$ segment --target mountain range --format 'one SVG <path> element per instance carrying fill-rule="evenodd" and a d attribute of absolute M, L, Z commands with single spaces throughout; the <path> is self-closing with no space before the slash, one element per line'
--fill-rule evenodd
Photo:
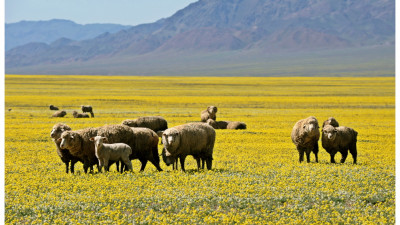
<path fill-rule="evenodd" d="M 251 59 L 259 63 L 275 57 L 285 59 L 285 55 L 297 55 L 302 58 L 301 53 L 312 57 L 312 52 L 323 52 L 328 54 L 348 54 L 354 54 L 362 52 L 369 54 L 376 52 L 389 59 L 394 56 L 395 34 L 395 0 L 311 0 L 307 1 L 289 0 L 200 0 L 180 10 L 170 17 L 149 24 L 145 24 L 123 29 L 115 33 L 107 32 L 89 39 L 63 37 L 50 43 L 45 41 L 28 43 L 6 51 L 6 73 L 77 74 L 117 74 L 158 75 L 167 74 L 172 75 L 187 72 L 192 73 L 190 65 L 200 64 L 202 68 L 212 67 L 217 73 L 198 69 L 197 74 L 219 75 L 221 68 L 229 65 L 238 66 L 246 62 L 247 66 L 252 63 Z M 252 75 L 261 75 L 262 71 Z M 6 41 L 8 33 L 6 29 Z M 371 58 L 365 60 L 376 60 Z"/>

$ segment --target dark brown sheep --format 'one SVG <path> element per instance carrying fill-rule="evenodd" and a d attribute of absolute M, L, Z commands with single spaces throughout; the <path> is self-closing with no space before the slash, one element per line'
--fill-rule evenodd
<path fill-rule="evenodd" d="M 205 122 L 209 119 L 217 120 L 216 119 L 216 114 L 218 110 L 216 106 L 208 106 L 207 109 L 202 111 L 201 114 L 201 122 Z"/>
<path fill-rule="evenodd" d="M 334 158 L 336 153 L 340 152 L 342 155 L 341 163 L 345 163 L 349 150 L 353 157 L 353 163 L 356 164 L 357 162 L 357 145 L 356 147 L 358 133 L 353 129 L 348 127 L 342 126 L 338 127 L 334 127 L 331 125 L 327 125 L 323 128 L 322 141 L 322 145 L 325 150 L 331 155 L 331 163 L 336 163 Z"/>
<path fill-rule="evenodd" d="M 59 110 L 59 108 L 54 106 L 55 105 L 51 105 L 49 106 L 50 110 Z"/>
<path fill-rule="evenodd" d="M 200 169 L 200 160 L 203 160 L 202 168 L 204 168 L 204 161 L 206 162 L 208 171 L 212 169 L 212 164 L 213 146 L 214 148 L 216 134 L 214 129 L 210 126 L 204 123 L 191 123 L 187 124 L 181 125 L 165 130 L 162 137 L 165 150 L 165 156 L 169 159 L 175 159 L 180 158 L 181 167 L 184 172 L 185 170 L 184 165 L 185 159 L 187 155 L 191 155 L 197 160 L 198 169 Z M 166 161 L 167 165 L 172 163 Z"/>
<path fill-rule="evenodd" d="M 65 117 L 63 116 L 67 115 L 66 111 L 62 110 L 64 111 L 58 111 L 53 114 L 52 117 Z"/>
<path fill-rule="evenodd" d="M 215 129 L 246 129 L 246 124 L 242 122 L 232 121 L 217 121 L 210 119 L 208 119 L 206 123 L 211 126 Z"/>
<path fill-rule="evenodd" d="M 77 111 L 73 111 L 73 117 L 76 118 L 89 118 L 89 115 L 85 113 L 78 113 Z"/>
<path fill-rule="evenodd" d="M 326 120 L 325 120 L 322 126 L 322 131 L 323 129 L 326 125 L 332 125 L 334 127 L 339 127 L 339 123 L 337 121 L 334 117 L 330 117 Z"/>
<path fill-rule="evenodd" d="M 145 117 L 140 117 L 136 119 L 128 119 L 123 121 L 122 124 L 131 127 L 143 127 L 148 128 L 154 131 L 155 132 L 163 131 L 167 129 L 168 129 L 168 124 L 166 120 L 163 117 L 159 116 L 149 116 Z"/>
<path fill-rule="evenodd" d="M 87 106 L 81 105 L 81 109 L 83 113 L 87 112 L 91 114 L 91 117 L 94 117 L 93 109 L 92 106 L 88 105 Z"/>
<path fill-rule="evenodd" d="M 304 151 L 306 154 L 308 164 L 310 161 L 310 156 L 311 150 L 315 154 L 316 162 L 318 162 L 318 150 L 319 152 L 318 142 L 320 135 L 319 127 L 318 122 L 316 118 L 312 116 L 298 121 L 294 126 L 291 135 L 292 142 L 295 144 L 297 149 L 299 153 L 299 162 L 304 161 Z"/>

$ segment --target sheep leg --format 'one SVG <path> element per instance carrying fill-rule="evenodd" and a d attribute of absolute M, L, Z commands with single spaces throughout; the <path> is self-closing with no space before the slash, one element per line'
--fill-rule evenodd
<path fill-rule="evenodd" d="M 109 166 L 108 163 L 109 165 L 109 160 L 105 159 L 103 159 L 104 163 L 104 167 L 106 172 L 109 172 Z"/>
<path fill-rule="evenodd" d="M 72 160 L 71 159 L 70 169 L 71 173 L 74 173 L 74 167 L 77 162 L 78 161 Z"/>
<path fill-rule="evenodd" d="M 103 166 L 104 164 L 102 160 L 103 159 L 99 159 L 99 161 L 98 170 L 101 174 Z"/>
<path fill-rule="evenodd" d="M 69 162 L 65 162 L 66 170 L 67 175 L 69 171 Z"/>
<path fill-rule="evenodd" d="M 185 158 L 186 157 L 182 156 L 180 158 L 181 167 L 182 171 L 186 172 L 185 171 L 184 162 L 185 162 Z"/>
<path fill-rule="evenodd" d="M 198 169 L 199 172 L 200 170 L 200 158 L 196 158 L 197 165 Z"/>
<path fill-rule="evenodd" d="M 330 153 L 331 157 L 331 163 L 336 163 L 334 158 L 336 153 L 335 151 L 334 153 Z"/>
<path fill-rule="evenodd" d="M 84 166 L 83 164 L 84 172 L 85 173 L 89 172 L 88 171 L 88 167 L 89 169 L 90 164 L 88 160 L 84 160 Z"/>
<path fill-rule="evenodd" d="M 120 172 L 119 161 L 116 161 L 116 166 L 117 172 Z M 121 168 L 121 172 L 122 174 L 122 170 Z M 122 165 L 121 166 L 122 168 Z"/>
<path fill-rule="evenodd" d="M 122 159 L 122 160 L 129 171 L 133 172 L 132 164 L 130 160 L 128 159 L 130 158 L 126 158 Z M 123 173 L 123 170 L 121 170 L 121 173 Z"/>
<path fill-rule="evenodd" d="M 306 153 L 307 163 L 310 163 L 310 158 L 311 150 L 306 150 Z"/>
<path fill-rule="evenodd" d="M 318 155 L 319 149 L 318 142 L 316 142 L 315 146 L 314 144 L 313 152 L 315 156 L 316 161 L 318 164 Z"/>
<path fill-rule="evenodd" d="M 299 156 L 299 162 L 302 163 L 300 162 L 304 161 L 304 150 L 298 147 L 297 150 L 298 148 Z"/>
<path fill-rule="evenodd" d="M 211 157 L 206 159 L 207 169 L 210 170 L 212 169 L 212 160 L 213 160 Z"/>
<path fill-rule="evenodd" d="M 156 167 L 158 171 L 163 171 L 160 167 L 159 162 L 156 161 L 158 160 L 152 159 L 149 161 Z"/>
<path fill-rule="evenodd" d="M 204 170 L 205 163 L 205 159 L 202 158 L 201 160 L 202 162 L 202 169 Z"/>
<path fill-rule="evenodd" d="M 349 149 L 351 154 L 352 154 L 353 158 L 353 164 L 356 164 L 357 162 L 357 147 L 355 142 L 353 143 L 352 143 Z"/>
<path fill-rule="evenodd" d="M 348 153 L 347 148 L 345 151 L 341 151 L 342 156 L 341 163 L 344 163 L 348 155 Z"/>
<path fill-rule="evenodd" d="M 141 168 L 140 171 L 144 171 L 145 167 L 146 167 L 147 161 L 146 159 L 138 159 L 140 160 L 142 165 L 141 164 Z"/>

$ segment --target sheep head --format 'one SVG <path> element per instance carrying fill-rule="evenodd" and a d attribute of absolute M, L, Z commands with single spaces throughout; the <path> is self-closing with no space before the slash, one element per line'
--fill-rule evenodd
<path fill-rule="evenodd" d="M 169 156 L 166 155 L 166 150 L 167 149 L 163 148 L 162 152 L 161 156 L 162 154 L 162 158 L 166 165 L 169 166 L 169 165 L 174 164 L 174 163 L 176 159 L 175 157 Z"/>
<path fill-rule="evenodd" d="M 166 156 L 174 156 L 175 151 L 178 147 L 180 143 L 180 134 L 178 130 L 171 128 L 173 129 L 168 129 L 165 131 L 164 132 L 162 136 L 162 140 L 165 148 L 166 154 Z"/>
<path fill-rule="evenodd" d="M 59 138 L 59 141 L 61 141 L 60 148 L 63 149 L 70 149 L 74 147 L 75 146 L 80 146 L 81 142 L 81 140 L 79 137 L 79 135 L 72 131 L 66 131 L 62 133 L 61 138 Z"/>
<path fill-rule="evenodd" d="M 58 140 L 61 136 L 61 134 L 65 131 L 73 130 L 68 126 L 68 125 L 60 123 L 58 123 L 54 125 L 51 132 L 50 137 L 54 139 L 54 140 Z"/>
<path fill-rule="evenodd" d="M 215 106 L 209 106 L 207 109 L 207 110 L 210 114 L 214 114 L 217 113 L 217 107 Z"/>
<path fill-rule="evenodd" d="M 89 139 L 91 141 L 95 143 L 96 150 L 97 149 L 99 149 L 101 145 L 102 147 L 103 143 L 108 143 L 108 139 L 105 137 L 99 136 L 95 136 L 97 137 L 93 137 Z"/>
<path fill-rule="evenodd" d="M 323 135 L 329 140 L 334 141 L 336 137 L 337 133 L 337 129 L 331 125 L 326 125 L 323 129 Z"/>

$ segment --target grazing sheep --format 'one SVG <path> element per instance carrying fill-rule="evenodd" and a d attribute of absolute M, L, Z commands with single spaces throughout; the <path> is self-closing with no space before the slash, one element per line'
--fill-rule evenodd
<path fill-rule="evenodd" d="M 122 161 L 128 168 L 128 170 L 132 171 L 132 165 L 130 159 L 129 161 L 129 156 L 132 152 L 132 150 L 129 146 L 129 145 L 122 143 L 106 144 L 104 144 L 108 142 L 106 137 L 97 136 L 95 137 L 90 138 L 90 141 L 92 141 L 95 143 L 95 147 L 96 157 L 98 158 L 99 162 L 99 171 L 101 172 L 103 166 L 105 167 L 105 171 L 109 172 L 109 166 L 108 168 L 109 160 L 118 161 Z M 121 170 L 122 174 L 123 170 Z"/>
<path fill-rule="evenodd" d="M 202 111 L 201 114 L 201 122 L 205 122 L 209 119 L 217 120 L 216 119 L 216 115 L 217 111 L 218 110 L 216 106 L 211 106 L 207 107 L 207 109 Z"/>
<path fill-rule="evenodd" d="M 148 128 L 154 131 L 155 132 L 163 131 L 167 129 L 168 129 L 168 124 L 166 120 L 163 117 L 159 116 L 149 116 L 147 117 L 140 117 L 136 119 L 133 120 L 129 119 L 123 121 L 122 124 L 131 127 L 143 127 Z"/>
<path fill-rule="evenodd" d="M 211 170 L 212 166 L 212 161 L 213 149 L 215 141 L 216 134 L 214 129 L 210 126 L 206 124 L 202 123 L 191 123 L 187 124 L 181 125 L 165 130 L 162 137 L 165 150 L 165 156 L 169 158 L 166 159 L 175 159 L 180 158 L 181 168 L 184 172 L 185 170 L 184 165 L 185 159 L 187 155 L 191 155 L 197 160 L 198 169 L 200 169 L 200 159 L 205 160 L 208 170 Z M 204 168 L 204 160 L 203 162 L 202 168 Z M 167 164 L 171 164 L 169 161 Z"/>
<path fill-rule="evenodd" d="M 325 121 L 324 122 L 322 126 L 322 131 L 323 129 L 326 125 L 332 125 L 334 127 L 339 127 L 339 123 L 337 121 L 334 117 L 330 117 Z"/>
<path fill-rule="evenodd" d="M 60 123 L 58 123 L 53 126 L 50 136 L 53 140 L 55 144 L 57 149 L 57 153 L 61 159 L 65 164 L 66 168 L 66 173 L 70 172 L 69 171 L 69 163 L 70 165 L 70 169 L 71 173 L 74 173 L 74 166 L 78 161 L 82 162 L 83 161 L 79 158 L 74 156 L 68 151 L 70 150 L 64 149 L 62 150 L 60 147 L 60 143 L 59 139 L 64 131 L 68 131 L 72 129 L 68 126 L 68 125 Z"/>
<path fill-rule="evenodd" d="M 73 111 L 73 117 L 76 118 L 89 118 L 89 115 L 85 113 L 78 113 L 77 111 Z"/>
<path fill-rule="evenodd" d="M 358 133 L 353 129 L 348 127 L 342 126 L 338 127 L 334 127 L 331 125 L 327 125 L 323 128 L 322 141 L 322 145 L 325 150 L 331 155 L 331 163 L 336 163 L 334 158 L 336 153 L 340 152 L 342 155 L 341 163 L 344 163 L 346 159 L 348 154 L 348 149 L 353 157 L 353 163 L 356 164 L 357 162 L 357 145 L 356 147 Z"/>
<path fill-rule="evenodd" d="M 62 110 L 64 111 L 58 111 L 53 114 L 52 117 L 63 117 L 67 114 L 66 111 Z"/>
<path fill-rule="evenodd" d="M 242 122 L 238 122 L 234 121 L 235 122 L 229 121 L 217 121 L 210 119 L 208 119 L 206 123 L 211 126 L 215 129 L 246 129 L 246 124 Z"/>
<path fill-rule="evenodd" d="M 164 163 L 168 166 L 172 164 L 173 168 L 173 170 L 177 170 L 178 168 L 178 157 L 174 158 L 170 156 L 168 158 L 166 155 L 166 151 L 165 146 L 162 150 L 162 155 L 161 153 Z"/>
<path fill-rule="evenodd" d="M 92 118 L 94 117 L 94 115 L 93 111 L 92 106 L 88 105 L 87 106 L 81 105 L 81 109 L 83 113 L 88 112 L 90 113 Z"/>
<path fill-rule="evenodd" d="M 312 116 L 308 117 L 308 118 L 300 120 L 294 125 L 291 135 L 292 142 L 295 144 L 297 149 L 299 153 L 299 162 L 304 161 L 304 151 L 306 154 L 308 164 L 310 161 L 310 156 L 311 150 L 315 154 L 316 162 L 318 162 L 318 142 L 320 135 L 318 122 L 316 118 Z"/>
<path fill-rule="evenodd" d="M 55 105 L 51 105 L 49 106 L 50 110 L 59 110 L 59 108 L 54 106 Z"/>

